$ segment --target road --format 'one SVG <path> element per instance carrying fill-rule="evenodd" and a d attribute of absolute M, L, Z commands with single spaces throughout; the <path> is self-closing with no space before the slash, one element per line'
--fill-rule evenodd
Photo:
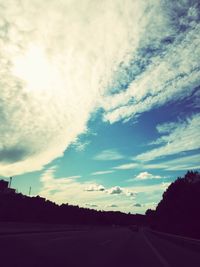
<path fill-rule="evenodd" d="M 108 267 L 161 267 L 200 267 L 200 246 L 197 244 L 190 244 L 190 240 L 182 242 L 176 237 L 164 236 L 153 233 L 141 227 L 138 232 L 124 227 L 89 227 L 83 229 L 79 228 L 71 229 L 61 232 L 41 232 L 34 233 L 0 234 L 0 266 L 5 267 L 38 267 L 42 266 L 53 267 L 86 267 Z"/>

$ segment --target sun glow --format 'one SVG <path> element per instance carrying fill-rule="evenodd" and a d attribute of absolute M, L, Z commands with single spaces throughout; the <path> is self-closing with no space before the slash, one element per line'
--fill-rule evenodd
<path fill-rule="evenodd" d="M 37 92 L 52 91 L 57 89 L 58 83 L 61 79 L 60 75 L 53 64 L 48 57 L 44 50 L 40 47 L 35 45 L 31 45 L 24 54 L 19 56 L 14 59 L 12 71 L 15 76 L 19 78 L 25 82 L 26 86 L 25 85 L 26 90 L 33 92 Z"/>

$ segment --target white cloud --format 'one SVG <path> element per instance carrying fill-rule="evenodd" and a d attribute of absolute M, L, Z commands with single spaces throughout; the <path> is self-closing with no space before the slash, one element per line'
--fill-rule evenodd
<path fill-rule="evenodd" d="M 72 176 L 66 177 L 69 179 L 75 179 L 83 177 L 79 175 L 75 175 L 77 176 Z"/>
<path fill-rule="evenodd" d="M 162 177 L 158 175 L 154 175 L 150 173 L 145 171 L 146 172 L 142 172 L 138 174 L 134 180 L 139 180 L 154 179 L 158 179 L 162 178 Z"/>
<path fill-rule="evenodd" d="M 107 205 L 107 207 L 116 208 L 119 206 L 115 204 L 109 204 L 111 205 Z"/>
<path fill-rule="evenodd" d="M 143 153 L 134 158 L 136 160 L 144 161 L 148 161 L 153 160 L 160 157 L 164 157 L 169 155 L 178 154 L 178 153 L 197 149 L 200 148 L 199 138 L 200 128 L 200 114 L 196 114 L 184 121 L 180 122 L 178 122 L 171 127 L 171 123 L 167 131 L 167 134 L 162 136 L 156 140 L 155 139 L 154 144 L 160 144 L 161 146 L 159 147 Z M 160 126 L 159 125 L 158 130 L 162 132 L 166 130 L 167 124 L 164 124 L 164 127 Z"/>
<path fill-rule="evenodd" d="M 30 2 L 23 0 L 19 2 L 8 0 L 5 4 L 0 5 L 0 89 L 0 174 L 5 176 L 14 175 L 30 171 L 39 170 L 54 159 L 63 155 L 68 146 L 76 141 L 78 135 L 87 132 L 87 123 L 93 112 L 101 106 L 106 110 L 105 119 L 112 122 L 122 119 L 126 119 L 172 100 L 181 99 L 192 92 L 193 88 L 198 85 L 199 77 L 199 27 L 197 18 L 198 10 L 198 5 L 184 7 L 187 11 L 184 17 L 173 13 L 177 25 L 170 25 L 172 20 L 169 14 L 180 11 L 181 5 L 177 4 L 174 9 L 174 1 L 168 3 L 164 6 L 158 1 L 131 1 L 111 0 L 93 1 L 87 0 L 79 2 L 75 0 L 47 1 L 34 0 Z M 133 61 L 142 63 L 140 52 L 145 48 L 159 50 L 159 44 L 166 42 L 166 37 L 178 36 L 174 43 L 166 48 L 165 53 L 157 54 L 145 68 L 144 73 L 140 73 L 132 78 L 132 82 L 125 91 L 118 93 L 118 88 L 113 88 L 112 83 L 121 65 L 126 69 L 126 65 Z M 187 26 L 188 30 L 181 34 L 177 34 L 181 25 Z M 116 93 L 110 96 L 111 92 Z"/>
<path fill-rule="evenodd" d="M 85 148 L 91 143 L 89 141 L 81 142 L 80 142 L 79 141 L 75 143 L 74 146 L 76 150 L 76 151 L 80 152 L 85 150 Z"/>
<path fill-rule="evenodd" d="M 100 106 L 101 99 L 105 94 L 115 68 L 126 58 L 129 57 L 129 52 L 137 46 L 139 41 L 138 37 L 140 33 L 139 22 L 145 9 L 145 5 L 139 1 L 129 1 L 125 3 L 118 0 L 94 1 L 89 0 L 78 2 L 74 0 L 70 1 L 60 0 L 44 1 L 34 0 L 30 2 L 23 0 L 19 2 L 8 0 L 6 5 L 2 4 L 0 8 L 0 59 L 1 63 L 0 122 L 0 174 L 7 176 L 41 169 L 44 165 L 61 156 L 65 150 L 71 143 L 75 142 L 78 135 L 87 131 L 87 123 L 93 111 Z"/>
<path fill-rule="evenodd" d="M 142 205 L 141 210 L 138 206 L 138 212 L 144 213 L 146 209 L 151 206 L 147 206 L 145 205 L 151 202 L 157 203 L 161 198 L 162 194 L 170 184 L 169 182 L 161 183 L 154 185 L 138 185 L 130 186 L 126 187 L 114 186 L 110 188 L 106 188 L 102 192 L 100 189 L 105 187 L 97 183 L 93 183 L 90 181 L 81 182 L 81 179 L 75 179 L 68 177 L 56 178 L 55 175 L 56 167 L 53 167 L 44 171 L 40 179 L 42 184 L 41 189 L 39 193 L 41 196 L 60 204 L 63 203 L 67 203 L 75 205 L 78 205 L 82 207 L 88 206 L 102 210 L 118 210 L 124 212 L 134 212 L 133 205 L 135 203 L 140 203 L 142 196 Z M 91 191 L 87 191 L 86 188 L 95 189 Z M 117 207 L 112 207 L 113 203 Z"/>
<path fill-rule="evenodd" d="M 105 161 L 112 160 L 110 161 L 115 160 L 119 160 L 124 158 L 124 156 L 116 150 L 104 150 L 102 151 L 93 158 L 96 160 L 100 160 Z"/>
<path fill-rule="evenodd" d="M 90 182 L 86 182 L 82 183 L 79 180 L 71 178 L 66 177 L 56 178 L 55 175 L 55 168 L 50 168 L 45 171 L 42 175 L 40 180 L 41 180 L 42 185 L 41 189 L 39 193 L 40 195 L 56 202 L 60 204 L 63 203 L 69 203 L 71 204 L 83 206 L 84 203 L 93 203 L 97 201 L 107 194 L 102 194 L 103 192 L 101 191 L 105 188 L 102 185 L 96 184 Z M 95 191 L 93 192 L 89 192 L 90 190 Z M 88 189 L 89 191 L 86 190 Z"/>
<path fill-rule="evenodd" d="M 142 204 L 138 203 L 134 204 L 134 207 L 142 207 Z"/>
<path fill-rule="evenodd" d="M 123 193 L 123 189 L 121 187 L 117 186 L 113 187 L 107 190 L 108 193 L 111 194 L 119 194 Z"/>
<path fill-rule="evenodd" d="M 129 197 L 131 197 L 133 199 L 136 197 L 137 193 L 138 192 L 133 191 L 125 190 L 125 194 Z"/>
<path fill-rule="evenodd" d="M 167 187 L 168 186 L 170 185 L 170 182 L 168 182 L 162 183 L 164 182 L 152 185 L 137 185 L 126 187 L 126 189 L 130 191 L 137 192 L 136 194 L 138 195 L 142 193 L 144 193 L 148 195 L 148 194 L 153 196 L 155 193 L 156 192 L 160 192 L 160 193 L 164 192 L 164 191 Z"/>
<path fill-rule="evenodd" d="M 183 170 L 187 171 L 186 170 L 200 169 L 200 154 L 194 154 L 196 155 L 192 155 L 186 156 L 182 155 L 177 158 L 172 160 L 168 160 L 160 163 L 154 164 L 148 163 L 150 164 L 145 164 L 144 166 L 149 169 L 162 169 L 172 171 Z"/>
<path fill-rule="evenodd" d="M 132 202 L 136 195 L 135 190 L 127 188 L 116 186 L 110 188 L 106 188 L 102 185 L 89 181 L 85 182 L 81 182 L 80 179 L 75 179 L 71 177 L 66 177 L 56 178 L 55 175 L 56 167 L 53 167 L 43 172 L 42 176 L 40 178 L 42 185 L 41 189 L 39 193 L 41 196 L 53 201 L 59 204 L 63 203 L 67 203 L 84 207 L 86 206 L 96 208 L 102 210 L 115 210 L 119 210 L 123 212 L 131 212 L 132 210 L 131 206 Z M 111 207 L 114 202 L 116 206 Z"/>
<path fill-rule="evenodd" d="M 109 170 L 105 171 L 99 171 L 91 173 L 91 175 L 100 175 L 109 174 L 114 172 L 114 170 Z"/>
<path fill-rule="evenodd" d="M 183 99 L 190 96 L 191 94 L 199 84 L 199 72 L 200 40 L 198 37 L 200 33 L 200 25 L 199 21 L 195 16 L 191 16 L 182 9 L 183 3 L 178 1 L 176 8 L 169 0 L 164 7 L 162 3 L 159 10 L 156 7 L 154 2 L 152 9 L 147 16 L 152 12 L 152 21 L 147 25 L 144 37 L 141 34 L 141 45 L 134 53 L 131 69 L 128 64 L 123 67 L 119 75 L 122 81 L 127 80 L 128 85 L 128 89 L 107 96 L 107 101 L 104 101 L 103 105 L 105 112 L 104 119 L 112 123 L 121 120 L 126 121 L 133 117 L 136 117 L 142 113 L 163 105 L 169 102 Z M 195 15 L 199 13 L 199 7 L 194 3 L 187 2 L 184 10 L 193 10 Z M 181 32 L 180 28 L 183 27 L 183 19 L 184 21 L 184 26 L 187 30 Z M 129 77 L 131 72 L 136 75 Z M 172 40 L 166 44 L 166 43 L 170 39 Z M 156 23 L 153 19 L 157 19 Z M 143 48 L 144 52 L 140 52 Z M 129 68 L 129 72 L 126 71 Z"/>
<path fill-rule="evenodd" d="M 90 184 L 89 186 L 85 188 L 85 191 L 105 191 L 105 187 L 101 185 L 97 184 Z"/>
<path fill-rule="evenodd" d="M 117 166 L 113 167 L 113 169 L 121 170 L 125 170 L 137 168 L 138 167 L 138 163 L 126 163 L 128 164 L 124 164 Z"/>

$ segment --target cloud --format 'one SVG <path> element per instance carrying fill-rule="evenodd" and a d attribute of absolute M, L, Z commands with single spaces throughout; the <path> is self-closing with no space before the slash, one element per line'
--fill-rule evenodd
<path fill-rule="evenodd" d="M 28 152 L 25 148 L 18 146 L 10 148 L 4 147 L 2 147 L 0 151 L 0 162 L 4 163 L 4 164 L 8 163 L 7 164 L 20 161 L 27 157 Z"/>
<path fill-rule="evenodd" d="M 121 170 L 125 170 L 137 168 L 138 167 L 138 163 L 126 163 L 128 164 L 124 164 L 117 166 L 113 167 L 113 169 Z"/>
<path fill-rule="evenodd" d="M 91 143 L 88 141 L 84 141 L 86 142 L 76 142 L 74 145 L 74 146 L 76 150 L 76 151 L 81 152 L 85 150 L 85 148 Z"/>
<path fill-rule="evenodd" d="M 100 175 L 109 174 L 114 172 L 114 170 L 109 170 L 105 171 L 99 171 L 91 173 L 91 175 Z"/>
<path fill-rule="evenodd" d="M 5 5 L 0 6 L 0 67 L 1 71 L 0 92 L 0 174 L 4 176 L 15 175 L 41 169 L 47 164 L 56 158 L 61 157 L 70 144 L 74 143 L 79 135 L 88 131 L 87 124 L 93 112 L 102 107 L 105 111 L 104 119 L 112 123 L 119 120 L 127 120 L 153 108 L 160 106 L 170 101 L 180 100 L 191 95 L 199 84 L 199 67 L 200 43 L 199 9 L 198 1 L 191 2 L 173 1 L 131 1 L 111 0 L 95 1 L 85 0 L 78 4 L 76 0 L 66 1 L 59 1 L 53 0 L 49 2 L 34 0 L 29 3 L 25 0 L 18 2 L 8 0 Z M 120 155 L 110 155 L 110 158 L 120 159 Z"/>
<path fill-rule="evenodd" d="M 181 1 L 177 1 L 175 7 L 173 0 L 166 2 L 153 2 L 152 7 L 145 13 L 145 22 L 147 22 L 145 29 L 139 36 L 140 40 L 140 45 L 133 52 L 132 59 L 120 65 L 115 77 L 114 85 L 116 88 L 116 92 L 107 95 L 107 100 L 102 104 L 105 110 L 104 119 L 112 123 L 122 120 L 127 121 L 134 117 L 138 117 L 142 113 L 174 101 L 181 101 L 186 98 L 190 98 L 193 103 L 196 103 L 194 94 L 200 83 L 199 78 L 200 73 L 199 69 L 200 41 L 198 37 L 200 33 L 199 12 L 199 8 L 198 1 L 188 1 L 184 3 Z"/>
<path fill-rule="evenodd" d="M 63 203 L 68 203 L 83 206 L 83 203 L 94 203 L 94 200 L 98 202 L 98 199 L 103 199 L 106 194 L 101 194 L 104 190 L 103 186 L 98 184 L 94 184 L 90 182 L 82 182 L 78 179 L 73 178 L 77 176 L 67 177 L 62 177 L 56 178 L 55 175 L 56 167 L 52 167 L 44 171 L 40 178 L 42 185 L 39 194 L 43 196 L 60 204 Z M 95 194 L 91 194 L 90 190 L 91 191 L 95 191 Z M 98 205 L 98 203 L 95 204 Z"/>
<path fill-rule="evenodd" d="M 194 154 L 196 155 L 191 155 L 187 156 L 181 155 L 177 158 L 172 160 L 167 160 L 163 162 L 155 164 L 156 163 L 153 163 L 145 164 L 145 167 L 149 169 L 162 169 L 170 171 L 185 170 L 200 169 L 200 154 Z"/>
<path fill-rule="evenodd" d="M 148 172 L 142 172 L 138 174 L 134 180 L 139 180 L 154 179 L 158 179 L 162 178 L 162 177 L 158 175 L 154 175 Z"/>
<path fill-rule="evenodd" d="M 104 186 L 97 184 L 88 184 L 90 185 L 83 190 L 90 192 L 99 191 L 106 193 L 110 195 L 123 195 L 132 199 L 135 198 L 137 193 L 133 190 L 131 190 L 131 191 L 126 188 L 120 187 L 121 186 L 116 186 L 109 188 L 105 188 Z"/>
<path fill-rule="evenodd" d="M 136 197 L 137 193 L 138 192 L 133 191 L 125 190 L 125 194 L 129 197 L 131 197 L 133 199 Z"/>
<path fill-rule="evenodd" d="M 107 205 L 107 207 L 116 208 L 119 206 L 115 204 L 109 204 L 111 205 Z"/>
<path fill-rule="evenodd" d="M 83 177 L 79 175 L 75 175 L 77 176 L 72 176 L 66 177 L 69 179 L 75 179 Z"/>
<path fill-rule="evenodd" d="M 142 192 L 143 195 L 143 193 L 147 195 L 148 195 L 148 194 L 153 196 L 156 192 L 158 192 L 162 193 L 165 189 L 167 187 L 170 185 L 170 182 L 164 182 L 166 183 L 160 182 L 159 183 L 152 185 L 142 184 L 144 185 L 137 185 L 137 184 L 133 186 L 126 187 L 126 189 L 133 192 L 135 191 L 138 197 Z"/>
<path fill-rule="evenodd" d="M 169 186 L 170 182 L 160 183 L 153 185 L 137 185 L 125 187 L 115 186 L 110 188 L 106 188 L 102 191 L 97 190 L 91 191 L 84 190 L 90 187 L 94 186 L 94 184 L 96 189 L 100 189 L 101 185 L 96 183 L 95 184 L 90 181 L 86 181 L 82 182 L 81 179 L 75 179 L 68 177 L 61 177 L 57 178 L 55 174 L 57 167 L 55 166 L 44 171 L 40 178 L 41 186 L 40 192 L 37 193 L 42 196 L 59 204 L 68 203 L 74 205 L 78 205 L 81 207 L 90 207 L 102 210 L 118 210 L 124 212 L 134 212 L 133 207 L 133 203 L 140 203 L 142 197 L 142 206 L 139 211 L 143 214 L 147 208 L 154 207 L 153 203 L 158 203 L 161 198 L 163 193 L 166 189 Z M 116 207 L 112 207 L 112 205 L 116 205 Z"/>
<path fill-rule="evenodd" d="M 44 171 L 40 178 L 41 186 L 40 192 L 37 193 L 42 196 L 59 204 L 68 203 L 74 205 L 78 205 L 82 207 L 88 206 L 89 207 L 97 208 L 101 210 L 117 210 L 115 209 L 125 212 L 132 212 L 131 206 L 133 199 L 132 192 L 135 190 L 127 188 L 122 188 L 117 186 L 109 188 L 104 189 L 104 186 L 90 181 L 86 181 L 82 182 L 81 179 L 75 179 L 71 177 L 62 177 L 56 178 L 55 174 L 57 167 L 55 166 Z M 115 202 L 116 207 L 112 206 Z M 127 195 L 129 191 L 130 195 Z M 118 192 L 123 191 L 120 193 Z"/>
<path fill-rule="evenodd" d="M 115 160 L 119 160 L 124 158 L 125 157 L 116 150 L 104 150 L 98 154 L 93 158 L 96 160 L 105 161 L 112 160 L 110 161 Z"/>
<path fill-rule="evenodd" d="M 200 148 L 199 138 L 200 126 L 200 114 L 196 114 L 189 118 L 184 121 L 177 122 L 177 123 L 160 125 L 157 128 L 160 133 L 167 133 L 153 142 L 155 144 L 162 145 L 159 147 L 143 153 L 139 155 L 134 158 L 135 160 L 144 161 L 148 161 L 156 159 L 160 157 L 164 157 L 170 155 L 176 154 L 187 151 L 194 150 Z"/>
<path fill-rule="evenodd" d="M 134 207 L 142 207 L 142 205 L 138 203 L 134 204 Z"/>
<path fill-rule="evenodd" d="M 138 1 L 128 1 L 124 3 L 118 0 L 94 1 L 87 0 L 80 3 L 74 0 L 70 1 L 59 1 L 53 0 L 49 2 L 45 1 L 34 0 L 29 3 L 25 0 L 18 2 L 8 0 L 5 5 L 1 5 L 0 10 L 0 63 L 1 74 L 0 89 L 0 132 L 1 136 L 0 143 L 0 173 L 5 176 L 18 174 L 42 169 L 48 163 L 54 159 L 62 156 L 67 147 L 76 141 L 77 136 L 87 131 L 87 123 L 94 111 L 101 106 L 101 100 L 109 89 L 109 83 L 117 66 L 129 56 L 131 50 L 138 46 L 139 27 L 132 28 L 138 24 L 146 7 Z M 118 30 L 113 31 L 114 27 Z"/>
<path fill-rule="evenodd" d="M 96 184 L 90 184 L 86 189 L 85 187 L 85 191 L 105 191 L 105 190 L 104 186 Z"/>
<path fill-rule="evenodd" d="M 117 186 L 116 186 L 114 187 L 113 187 L 107 190 L 108 193 L 111 194 L 118 194 L 116 195 L 123 193 L 123 189 L 121 187 Z"/>

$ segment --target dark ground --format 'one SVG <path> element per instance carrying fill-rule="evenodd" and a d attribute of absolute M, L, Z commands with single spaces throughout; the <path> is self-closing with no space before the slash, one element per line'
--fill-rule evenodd
<path fill-rule="evenodd" d="M 133 226 L 133 229 L 122 227 L 73 227 L 67 226 L 62 228 L 58 226 L 56 228 L 48 227 L 46 229 L 44 225 L 31 225 L 29 228 L 19 224 L 16 228 L 18 232 L 14 231 L 11 225 L 0 225 L 1 230 L 0 239 L 0 266 L 5 267 L 21 267 L 25 266 L 30 267 L 50 266 L 61 267 L 89 266 L 96 267 L 102 266 L 117 267 L 143 267 L 147 266 L 158 267 L 164 266 L 181 267 L 200 267 L 200 242 L 189 239 L 181 239 L 175 236 L 165 235 L 153 233 L 144 228 L 136 229 Z M 23 229 L 25 233 L 20 233 Z"/>

